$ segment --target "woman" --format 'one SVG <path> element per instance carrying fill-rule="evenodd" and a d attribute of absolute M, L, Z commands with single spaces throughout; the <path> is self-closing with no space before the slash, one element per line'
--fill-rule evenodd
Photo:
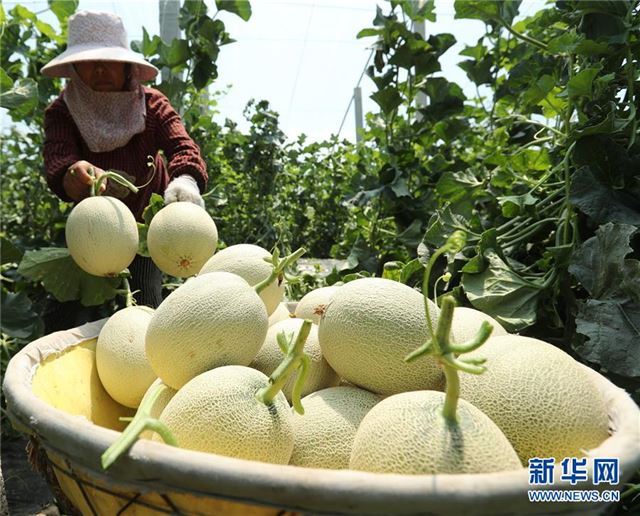
<path fill-rule="evenodd" d="M 112 13 L 81 11 L 69 18 L 67 50 L 41 68 L 44 75 L 70 78 L 61 94 L 45 111 L 45 132 L 44 155 L 47 182 L 54 193 L 66 201 L 79 201 L 88 196 L 92 173 L 99 177 L 106 169 L 118 171 L 136 185 L 150 184 L 135 194 L 112 182 L 106 185 L 106 194 L 121 198 L 139 222 L 152 193 L 163 194 L 165 202 L 188 201 L 203 205 L 201 193 L 206 188 L 207 172 L 198 147 L 188 135 L 178 115 L 164 95 L 158 91 L 140 84 L 157 76 L 158 69 L 128 48 L 126 31 L 121 19 Z M 132 290 L 139 290 L 136 298 L 139 304 L 157 307 L 162 300 L 161 287 L 161 273 L 150 259 L 138 256 L 130 266 Z M 149 157 L 153 159 L 155 170 L 148 165 Z"/>

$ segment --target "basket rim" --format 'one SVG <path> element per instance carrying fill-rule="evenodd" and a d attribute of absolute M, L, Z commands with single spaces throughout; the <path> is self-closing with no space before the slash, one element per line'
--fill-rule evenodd
<path fill-rule="evenodd" d="M 13 357 L 7 367 L 3 387 L 10 417 L 22 430 L 34 435 L 47 447 L 99 476 L 114 482 L 126 482 L 169 491 L 178 490 L 199 495 L 233 499 L 296 510 L 350 514 L 411 514 L 426 506 L 435 513 L 440 509 L 450 512 L 479 506 L 493 514 L 511 513 L 516 505 L 522 514 L 551 509 L 548 504 L 529 504 L 526 493 L 530 488 L 527 468 L 500 473 L 419 475 L 382 474 L 348 470 L 331 470 L 265 463 L 170 447 L 158 442 L 140 440 L 105 473 L 100 466 L 100 455 L 117 439 L 118 432 L 95 425 L 82 416 L 73 416 L 49 405 L 32 393 L 31 386 L 38 364 L 47 357 L 96 337 L 107 319 L 102 319 L 73 329 L 48 335 L 30 343 Z M 605 397 L 614 431 L 598 448 L 589 451 L 589 456 L 620 458 L 620 486 L 640 465 L 640 410 L 628 394 L 595 371 L 585 366 L 590 371 Z M 544 489 L 580 489 L 557 481 Z M 595 507 L 593 504 L 570 503 L 565 508 Z M 584 489 L 603 489 L 607 486 L 585 483 Z"/>

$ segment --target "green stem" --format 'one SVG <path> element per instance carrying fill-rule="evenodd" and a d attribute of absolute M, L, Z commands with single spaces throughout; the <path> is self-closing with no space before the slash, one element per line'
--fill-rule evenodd
<path fill-rule="evenodd" d="M 457 370 L 449 366 L 443 366 L 446 381 L 445 400 L 442 412 L 444 417 L 448 420 L 453 421 L 457 421 L 457 409 L 460 391 L 460 387 L 459 376 Z"/>
<path fill-rule="evenodd" d="M 518 32 L 514 29 L 511 26 L 508 22 L 501 17 L 500 16 L 499 20 L 503 27 L 517 38 L 529 43 L 545 51 L 549 50 L 548 49 L 547 45 L 531 37 Z"/>
<path fill-rule="evenodd" d="M 163 384 L 159 384 L 143 401 L 138 408 L 136 413 L 131 422 L 117 440 L 105 451 L 101 457 L 101 462 L 103 469 L 107 469 L 135 443 L 141 433 L 146 430 L 151 430 L 159 434 L 165 443 L 173 446 L 177 446 L 177 442 L 168 427 L 160 421 L 150 416 L 150 411 L 158 398 L 169 387 Z"/>
<path fill-rule="evenodd" d="M 292 374 L 298 369 L 298 376 L 293 390 L 292 403 L 296 411 L 300 414 L 304 414 L 304 410 L 300 402 L 301 391 L 308 371 L 309 363 L 309 359 L 304 353 L 304 345 L 312 327 L 312 321 L 306 319 L 302 325 L 295 341 L 292 345 L 286 341 L 286 336 L 283 330 L 278 336 L 278 343 L 281 349 L 287 348 L 287 354 L 285 358 L 271 375 L 269 379 L 269 385 L 259 389 L 256 393 L 256 398 L 263 403 L 267 405 L 271 405 L 274 399 L 282 389 Z"/>
<path fill-rule="evenodd" d="M 139 189 L 134 185 L 122 176 L 116 172 L 111 171 L 107 171 L 98 178 L 95 182 L 95 189 L 98 195 L 100 191 L 101 186 L 108 178 L 124 186 L 134 193 L 138 193 Z"/>
<path fill-rule="evenodd" d="M 303 255 L 307 251 L 303 248 L 299 248 L 298 250 L 281 260 L 275 257 L 274 267 L 270 275 L 264 280 L 254 286 L 255 291 L 259 294 L 276 280 L 284 274 L 284 270 L 292 264 Z"/>
<path fill-rule="evenodd" d="M 405 361 L 410 362 L 426 354 L 432 355 L 440 364 L 444 371 L 446 381 L 445 398 L 442 415 L 447 419 L 455 423 L 460 388 L 458 372 L 459 370 L 478 375 L 484 371 L 483 363 L 485 359 L 471 359 L 467 361 L 457 358 L 456 355 L 470 352 L 481 346 L 489 337 L 493 328 L 488 322 L 483 322 L 479 331 L 471 341 L 459 344 L 449 342 L 455 306 L 455 302 L 451 296 L 444 296 L 435 335 L 423 345 L 405 357 Z"/>
<path fill-rule="evenodd" d="M 516 237 L 512 239 L 505 238 L 501 239 L 502 247 L 509 247 L 517 244 L 523 241 L 527 240 L 540 230 L 540 227 L 550 222 L 553 222 L 557 220 L 556 218 L 547 218 L 539 221 L 530 226 L 528 230 L 520 234 Z"/>
<path fill-rule="evenodd" d="M 565 215 L 565 219 L 563 231 L 563 244 L 569 243 L 569 227 L 573 214 L 573 209 L 570 202 L 571 179 L 570 166 L 570 156 L 573 150 L 575 142 L 567 149 L 563 160 L 565 176 L 565 202 L 566 208 Z M 568 134 L 570 130 L 572 111 L 573 113 L 573 104 L 569 98 L 565 113 L 565 123 L 564 128 L 566 133 Z M 573 56 L 569 54 L 569 60 L 568 64 L 569 68 L 569 81 L 573 76 Z"/>

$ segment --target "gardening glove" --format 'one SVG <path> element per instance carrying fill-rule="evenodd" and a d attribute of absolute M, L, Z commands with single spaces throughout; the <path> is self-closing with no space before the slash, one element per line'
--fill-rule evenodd
<path fill-rule="evenodd" d="M 187 174 L 183 174 L 170 182 L 164 193 L 164 199 L 165 205 L 172 202 L 181 201 L 191 202 L 201 207 L 204 207 L 204 201 L 200 194 L 200 192 L 196 180 L 191 176 Z"/>

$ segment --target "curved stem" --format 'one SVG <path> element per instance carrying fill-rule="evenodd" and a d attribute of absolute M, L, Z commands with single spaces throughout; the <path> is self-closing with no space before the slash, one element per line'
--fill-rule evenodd
<path fill-rule="evenodd" d="M 281 260 L 278 259 L 277 252 L 274 252 L 273 263 L 274 261 L 274 267 L 270 275 L 264 280 L 254 286 L 255 291 L 259 294 L 276 280 L 284 274 L 284 270 L 292 264 L 307 251 L 303 248 L 299 248 L 298 250 Z"/>
<path fill-rule="evenodd" d="M 531 37 L 518 32 L 514 29 L 511 26 L 505 19 L 499 16 L 499 20 L 503 27 L 517 38 L 521 40 L 529 43 L 543 50 L 547 51 L 548 49 L 547 45 Z"/>
<path fill-rule="evenodd" d="M 150 411 L 158 398 L 168 387 L 164 384 L 159 384 L 141 404 L 131 422 L 120 436 L 101 456 L 101 462 L 103 469 L 107 469 L 135 443 L 141 433 L 148 429 L 158 433 L 166 444 L 173 446 L 177 446 L 177 442 L 168 427 L 160 421 L 150 416 Z"/>
<path fill-rule="evenodd" d="M 292 403 L 297 413 L 304 414 L 304 410 L 300 402 L 300 393 L 305 380 L 308 369 L 308 359 L 304 353 L 304 345 L 312 327 L 312 321 L 307 319 L 302 325 L 294 343 L 282 344 L 287 339 L 283 330 L 278 336 L 280 348 L 287 347 L 287 354 L 285 358 L 271 375 L 269 379 L 269 385 L 259 389 L 256 393 L 256 398 L 263 403 L 267 405 L 271 405 L 274 399 L 284 386 L 293 372 L 298 371 L 298 377 L 293 392 L 296 396 L 292 396 Z"/>

